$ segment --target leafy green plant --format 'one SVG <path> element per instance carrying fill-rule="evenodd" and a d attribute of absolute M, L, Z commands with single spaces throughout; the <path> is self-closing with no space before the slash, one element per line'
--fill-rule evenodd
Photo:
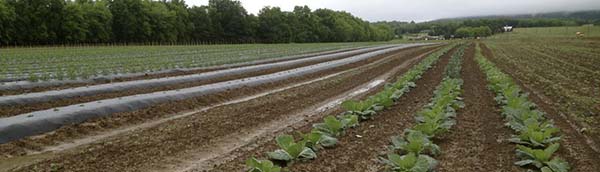
<path fill-rule="evenodd" d="M 302 134 L 300 134 L 305 142 L 307 147 L 311 148 L 313 151 L 317 151 L 324 148 L 328 147 L 332 147 L 336 145 L 338 141 L 337 139 L 333 137 L 316 130 L 313 129 L 310 133 Z"/>
<path fill-rule="evenodd" d="M 521 166 L 533 165 L 539 169 L 543 172 L 568 172 L 570 167 L 567 162 L 561 159 L 556 157 L 552 158 L 552 155 L 559 149 L 559 145 L 560 144 L 556 143 L 549 146 L 545 149 L 535 149 L 531 148 L 521 145 L 517 145 L 517 155 L 523 159 L 523 160 L 517 162 L 514 164 Z"/>
<path fill-rule="evenodd" d="M 279 172 L 281 171 L 281 167 L 275 166 L 271 161 L 267 160 L 257 160 L 256 158 L 252 157 L 250 159 L 246 160 L 246 166 L 250 168 L 248 171 L 249 172 Z"/>
<path fill-rule="evenodd" d="M 440 148 L 429 139 L 426 135 L 419 131 L 411 130 L 406 130 L 404 136 L 405 137 L 395 136 L 391 138 L 392 143 L 391 150 L 399 150 L 403 153 L 409 153 L 422 154 L 422 152 L 427 151 L 430 155 L 437 156 L 440 152 Z"/>
<path fill-rule="evenodd" d="M 413 127 L 413 130 L 419 131 L 431 138 L 432 137 L 434 137 L 439 134 L 446 132 L 454 125 L 455 125 L 456 121 L 452 119 L 447 119 L 449 120 L 442 121 L 438 119 L 425 118 L 424 121 L 419 123 Z"/>
<path fill-rule="evenodd" d="M 549 144 L 554 143 L 560 140 L 561 138 L 560 136 L 556 136 L 560 130 L 548 122 L 543 123 L 538 121 L 534 119 L 527 120 L 524 128 L 521 128 L 519 135 L 509 139 L 509 141 L 520 144 L 532 146 L 537 147 L 544 147 Z"/>
<path fill-rule="evenodd" d="M 505 124 L 520 134 L 510 139 L 511 142 L 517 143 L 517 154 L 522 160 L 514 164 L 521 166 L 533 166 L 543 172 L 567 172 L 570 168 L 568 162 L 556 157 L 552 158 L 552 154 L 558 150 L 559 146 L 558 141 L 562 138 L 558 135 L 559 129 L 554 126 L 551 120 L 544 119 L 544 113 L 535 109 L 536 105 L 528 100 L 527 96 L 512 79 L 512 78 L 494 66 L 494 64 L 483 57 L 479 48 L 476 48 L 476 59 L 480 67 L 484 72 L 490 84 L 488 87 L 497 94 L 495 99 L 502 107 L 502 114 L 508 122 Z"/>
<path fill-rule="evenodd" d="M 397 154 L 388 154 L 387 159 L 381 158 L 381 161 L 387 165 L 388 171 L 401 172 L 427 172 L 433 170 L 437 164 L 436 160 L 426 155 L 420 155 L 413 153 L 409 153 L 406 155 L 401 156 Z"/>
<path fill-rule="evenodd" d="M 352 125 L 356 124 L 357 120 L 357 118 L 345 118 L 341 120 L 336 119 L 334 116 L 328 116 L 324 118 L 324 123 L 319 123 L 313 124 L 313 128 L 322 133 L 326 134 L 330 136 L 337 137 L 341 136 L 346 128 L 347 125 Z"/>
<path fill-rule="evenodd" d="M 394 100 L 392 97 L 394 90 L 389 89 L 385 89 L 384 91 L 378 93 L 372 97 L 371 98 L 376 105 L 381 106 L 384 108 L 386 108 L 390 107 L 394 104 Z"/>
<path fill-rule="evenodd" d="M 344 101 L 341 105 L 346 111 L 345 115 L 346 114 L 351 114 L 358 115 L 359 119 L 365 120 L 370 118 L 377 113 L 376 112 L 376 111 L 381 110 L 382 107 L 378 107 L 374 102 L 370 101 L 366 101 L 346 100 L 348 101 Z"/>
<path fill-rule="evenodd" d="M 267 154 L 270 159 L 284 161 L 289 162 L 295 160 L 305 160 L 312 159 L 316 158 L 316 153 L 311 149 L 306 146 L 306 141 L 295 142 L 293 136 L 287 135 L 283 135 L 276 138 L 277 145 L 281 148 L 275 151 L 267 153 Z"/>

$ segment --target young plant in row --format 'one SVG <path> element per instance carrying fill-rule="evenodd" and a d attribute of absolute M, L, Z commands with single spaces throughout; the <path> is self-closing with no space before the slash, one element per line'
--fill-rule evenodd
<path fill-rule="evenodd" d="M 267 160 L 257 160 L 256 158 L 252 157 L 250 159 L 246 160 L 246 166 L 250 167 L 249 172 L 279 172 L 281 171 L 281 167 L 279 167 L 273 164 L 271 161 Z"/>
<path fill-rule="evenodd" d="M 556 143 L 551 145 L 544 149 L 536 149 L 521 145 L 517 145 L 517 154 L 522 160 L 515 163 L 520 166 L 530 166 L 528 165 L 534 166 L 542 172 L 564 172 L 569 171 L 570 167 L 567 162 L 557 157 L 552 158 L 554 153 L 558 150 L 560 144 Z"/>
<path fill-rule="evenodd" d="M 405 172 L 428 172 L 433 170 L 438 162 L 430 156 L 436 156 L 441 152 L 439 146 L 435 145 L 430 139 L 440 134 L 447 132 L 455 123 L 456 109 L 465 107 L 461 97 L 463 81 L 460 79 L 461 59 L 464 45 L 451 57 L 451 62 L 446 69 L 445 77 L 435 91 L 432 100 L 423 109 L 416 113 L 415 117 L 417 124 L 411 129 L 407 129 L 402 136 L 396 136 L 392 137 L 392 146 L 390 146 L 392 153 L 388 154 L 387 158 L 380 158 L 383 163 L 385 163 L 388 171 Z"/>
<path fill-rule="evenodd" d="M 267 153 L 268 157 L 273 160 L 277 160 L 287 162 L 291 162 L 295 160 L 307 160 L 316 158 L 316 153 L 310 148 L 306 146 L 306 140 L 295 142 L 293 136 L 289 135 L 283 135 L 276 138 L 276 142 L 280 149 L 276 150 L 277 151 Z"/>
<path fill-rule="evenodd" d="M 550 144 L 558 142 L 561 138 L 561 136 L 558 136 L 559 131 L 560 130 L 547 121 L 543 123 L 531 118 L 531 119 L 526 120 L 525 125 L 519 131 L 520 134 L 508 140 L 514 143 L 530 146 L 536 148 L 542 148 L 546 147 Z"/>
<path fill-rule="evenodd" d="M 411 152 L 405 155 L 391 154 L 387 154 L 387 159 L 383 158 L 381 160 L 386 166 L 386 171 L 401 172 L 429 172 L 437 166 L 438 162 L 433 158 L 427 155 L 420 154 L 416 154 Z"/>
<path fill-rule="evenodd" d="M 377 112 L 389 107 L 405 93 L 411 88 L 416 86 L 413 81 L 419 78 L 425 70 L 431 68 L 431 65 L 442 55 L 450 49 L 447 47 L 430 55 L 400 78 L 394 83 L 385 85 L 384 90 L 362 101 L 351 100 L 343 102 L 341 106 L 347 111 L 337 117 L 327 116 L 322 123 L 313 124 L 313 129 L 307 134 L 298 133 L 302 137 L 301 141 L 295 142 L 292 136 L 286 135 L 280 136 L 276 139 L 277 145 L 281 148 L 275 151 L 266 154 L 271 160 L 282 161 L 290 163 L 296 160 L 306 160 L 316 158 L 316 152 L 324 148 L 332 147 L 337 144 L 337 137 L 344 135 L 346 129 L 358 126 L 359 120 L 365 120 L 371 118 Z M 278 171 L 282 169 L 272 165 L 273 163 L 268 160 L 259 160 L 252 158 L 247 160 L 247 164 L 251 172 L 257 172 Z M 418 164 L 424 160 L 432 167 L 436 164 L 434 159 L 424 155 L 419 155 L 413 164 Z M 410 157 L 406 160 L 412 161 Z"/>
<path fill-rule="evenodd" d="M 328 116 L 324 118 L 324 123 L 318 123 L 313 125 L 313 129 L 319 132 L 329 136 L 336 137 L 342 136 L 347 128 L 354 127 L 359 124 L 358 123 L 358 116 L 349 114 L 347 114 L 342 116 L 338 119 L 332 116 Z"/>
<path fill-rule="evenodd" d="M 341 106 L 347 111 L 343 114 L 350 114 L 357 115 L 360 120 L 365 120 L 369 119 L 377 113 L 377 112 L 382 110 L 393 105 L 402 95 L 406 93 L 412 88 L 416 86 L 414 81 L 420 78 L 423 73 L 428 69 L 445 53 L 449 50 L 449 46 L 428 56 L 401 77 L 395 82 L 391 84 L 387 84 L 383 91 L 362 101 L 350 100 L 344 101 Z"/>
<path fill-rule="evenodd" d="M 517 144 L 517 154 L 522 160 L 514 164 L 521 166 L 533 166 L 538 170 L 544 172 L 565 172 L 569 171 L 570 167 L 568 163 L 552 154 L 560 147 L 558 143 L 561 138 L 559 129 L 554 125 L 552 121 L 545 118 L 544 113 L 536 109 L 536 105 L 529 100 L 527 94 L 523 92 L 510 76 L 504 73 L 491 62 L 484 58 L 478 48 L 476 52 L 476 59 L 480 67 L 484 72 L 490 84 L 489 89 L 497 94 L 495 99 L 502 108 L 502 114 L 507 122 L 506 125 L 515 131 L 518 134 L 508 140 Z"/>
<path fill-rule="evenodd" d="M 404 137 L 398 136 L 393 136 L 391 139 L 392 144 L 389 148 L 393 151 L 398 152 L 402 154 L 414 153 L 415 154 L 426 154 L 436 156 L 441 152 L 440 147 L 432 142 L 428 136 L 419 131 L 415 130 L 406 130 L 404 133 Z"/>

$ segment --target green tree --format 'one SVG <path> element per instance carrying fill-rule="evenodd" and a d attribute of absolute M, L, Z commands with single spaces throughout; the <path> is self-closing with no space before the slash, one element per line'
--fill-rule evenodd
<path fill-rule="evenodd" d="M 281 11 L 281 9 L 277 7 L 265 7 L 259 11 L 258 18 L 259 22 L 258 35 L 259 39 L 263 42 L 274 43 L 286 43 L 290 42 L 292 38 L 291 35 L 291 30 L 286 13 Z"/>
<path fill-rule="evenodd" d="M 94 0 L 96 1 L 88 0 L 77 0 L 78 4 L 80 5 L 83 10 L 85 20 L 87 24 L 87 33 L 85 42 L 96 43 L 104 42 L 108 42 L 112 40 L 112 22 L 113 16 L 108 6 L 109 2 L 106 0 Z"/>
<path fill-rule="evenodd" d="M 253 35 L 252 30 L 249 26 L 248 15 L 245 9 L 244 9 L 239 1 L 225 0 L 210 0 L 209 3 L 209 11 L 208 11 L 210 19 L 213 25 L 213 30 L 215 34 L 216 39 L 230 41 L 243 41 L 250 40 Z"/>
<path fill-rule="evenodd" d="M 85 13 L 82 7 L 79 3 L 68 2 L 66 6 L 65 11 L 63 18 L 63 24 L 60 32 L 64 35 L 61 39 L 65 42 L 70 43 L 74 43 L 83 42 L 87 40 L 89 26 L 85 17 Z"/>
<path fill-rule="evenodd" d="M 113 16 L 112 30 L 116 41 L 121 42 L 136 42 L 145 41 L 151 32 L 151 27 L 148 22 L 148 18 L 144 11 L 144 6 L 141 0 L 112 0 L 109 6 L 110 11 Z"/>
<path fill-rule="evenodd" d="M 191 8 L 190 7 L 189 12 L 191 25 L 191 29 L 190 33 L 193 40 L 198 41 L 207 41 L 212 40 L 216 37 L 213 32 L 212 22 L 209 17 L 208 12 L 208 7 L 206 6 L 201 6 L 199 7 L 195 6 Z"/>
<path fill-rule="evenodd" d="M 16 19 L 16 14 L 14 8 L 4 0 L 0 0 L 0 44 L 9 44 L 16 40 L 14 35 L 16 34 L 15 30 L 14 25 L 13 25 Z"/>

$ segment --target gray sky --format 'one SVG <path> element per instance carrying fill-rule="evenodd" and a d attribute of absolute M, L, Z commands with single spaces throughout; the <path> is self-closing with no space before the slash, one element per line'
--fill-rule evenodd
<path fill-rule="evenodd" d="M 391 20 L 406 21 L 424 21 L 445 18 L 481 15 L 516 14 L 546 12 L 600 9 L 600 0 L 241 0 L 243 6 L 249 12 L 255 14 L 265 6 L 276 6 L 280 7 L 284 10 L 291 11 L 295 5 L 308 5 L 311 9 L 324 8 L 347 11 L 358 17 L 371 21 Z M 187 5 L 204 5 L 208 4 L 208 0 L 186 0 Z"/>

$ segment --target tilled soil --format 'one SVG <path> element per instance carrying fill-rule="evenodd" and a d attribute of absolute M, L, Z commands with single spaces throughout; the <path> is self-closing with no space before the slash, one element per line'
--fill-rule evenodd
<path fill-rule="evenodd" d="M 96 80 L 92 83 L 84 83 L 66 84 L 58 86 L 41 87 L 37 87 L 29 89 L 17 90 L 0 90 L 0 95 L 12 95 L 28 93 L 45 91 L 52 90 L 57 90 L 71 88 L 75 87 L 88 86 L 102 84 L 120 82 L 137 80 L 150 79 L 169 77 L 176 76 L 195 74 L 225 69 L 238 67 L 242 67 L 262 64 L 273 63 L 298 59 L 303 58 L 310 57 L 312 56 L 301 56 L 303 57 L 288 59 L 275 59 L 267 61 L 261 63 L 251 64 L 240 64 L 236 65 L 211 67 L 205 69 L 201 69 L 186 71 L 175 71 L 166 73 L 152 74 L 147 74 L 139 76 L 131 77 L 120 78 L 116 78 L 112 80 Z M 348 51 L 357 50 L 355 48 L 346 50 L 320 54 L 321 55 L 325 55 Z"/>
<path fill-rule="evenodd" d="M 504 122 L 494 99 L 494 93 L 488 90 L 485 76 L 474 59 L 474 43 L 465 50 L 461 74 L 464 81 L 462 98 L 464 98 L 465 108 L 458 111 L 456 119 L 457 123 L 443 138 L 435 141 L 441 148 L 442 154 L 435 158 L 439 160 L 438 172 L 504 172 L 521 171 L 523 170 L 513 164 L 517 159 L 514 152 L 516 147 L 512 144 L 505 140 L 511 136 L 512 130 L 504 126 Z"/>
<path fill-rule="evenodd" d="M 389 61 L 382 63 L 376 67 L 358 70 L 329 80 L 322 81 L 286 91 L 240 103 L 216 108 L 199 114 L 171 121 L 157 126 L 142 130 L 137 130 L 127 134 L 104 141 L 83 146 L 75 150 L 58 153 L 55 157 L 45 160 L 33 165 L 22 168 L 16 171 L 28 171 L 34 169 L 49 169 L 52 164 L 66 171 L 136 171 L 154 166 L 158 166 L 169 161 L 177 161 L 177 158 L 195 150 L 210 149 L 209 145 L 217 138 L 236 132 L 243 132 L 245 128 L 258 127 L 262 124 L 279 118 L 283 118 L 291 112 L 300 110 L 312 104 L 350 89 L 386 72 L 401 62 L 433 49 L 433 48 L 399 52 L 389 58 Z M 195 102 L 204 98 L 200 98 L 181 102 L 169 103 L 130 113 L 117 114 L 122 117 L 134 116 L 138 118 L 157 116 L 164 116 L 172 111 L 178 112 L 184 110 L 181 106 L 195 106 Z M 314 78 L 341 71 L 361 66 L 370 62 L 362 62 L 306 77 L 303 78 Z M 243 94 L 236 91 L 227 96 Z M 296 81 L 286 81 L 287 84 Z M 272 84 L 269 88 L 275 88 Z M 133 122 L 128 119 L 124 121 Z"/>
<path fill-rule="evenodd" d="M 127 125 L 140 123 L 160 118 L 180 112 L 202 108 L 214 104 L 263 91 L 268 90 L 292 83 L 300 82 L 354 68 L 380 60 L 391 54 L 386 54 L 363 61 L 335 68 L 319 73 L 311 74 L 278 82 L 265 84 L 255 87 L 245 87 L 211 95 L 166 103 L 156 105 L 152 107 L 130 112 L 117 113 L 107 117 L 90 120 L 84 123 L 67 126 L 62 127 L 52 132 L 43 135 L 35 136 L 4 144 L 0 144 L 0 150 L 2 157 L 9 157 L 17 155 L 25 155 L 29 150 L 40 151 L 44 145 L 53 145 L 59 142 L 92 134 L 107 129 L 115 128 Z M 400 56 L 414 56 L 435 49 L 436 47 L 406 49 L 396 52 Z"/>
<path fill-rule="evenodd" d="M 65 99 L 48 102 L 24 105 L 8 106 L 0 106 L 0 117 L 5 117 L 17 115 L 25 113 L 58 107 L 106 99 L 127 96 L 154 92 L 168 90 L 172 90 L 192 87 L 214 83 L 237 79 L 273 73 L 311 65 L 334 60 L 350 57 L 351 55 L 329 60 L 323 60 L 299 64 L 287 67 L 272 68 L 272 69 L 235 75 L 224 77 L 180 84 L 157 87 L 142 89 L 137 89 L 124 91 L 104 93 L 91 96 L 85 96 Z M 401 50 L 404 51 L 414 49 L 419 47 L 413 47 Z M 200 71 L 196 73 L 207 72 L 205 71 Z M 379 56 L 380 58 L 384 56 Z"/>
<path fill-rule="evenodd" d="M 511 70 L 511 67 L 498 62 L 495 58 L 491 50 L 489 49 L 483 43 L 481 44 L 482 52 L 485 57 L 493 62 L 506 73 L 510 75 L 524 91 L 530 93 L 529 97 L 542 111 L 546 112 L 546 117 L 554 121 L 554 124 L 561 129 L 563 137 L 561 141 L 561 146 L 558 152 L 559 156 L 569 162 L 572 167 L 571 172 L 587 172 L 598 171 L 600 168 L 600 153 L 599 153 L 591 147 L 596 146 L 594 142 L 588 143 L 585 136 L 576 129 L 576 127 L 572 126 L 572 120 L 569 120 L 567 116 L 561 115 L 561 111 L 549 104 L 553 101 L 548 98 L 535 91 L 540 89 L 533 88 L 526 83 L 526 81 L 519 78 L 513 73 L 518 71 Z"/>
<path fill-rule="evenodd" d="M 450 55 L 455 51 L 452 50 L 444 56 L 416 82 L 417 87 L 406 94 L 391 108 L 383 111 L 370 120 L 365 121 L 360 123 L 360 126 L 349 130 L 344 136 L 339 138 L 339 143 L 333 148 L 319 151 L 317 159 L 305 162 L 298 162 L 289 166 L 289 170 L 294 172 L 313 171 L 325 172 L 328 171 L 357 171 L 361 172 L 368 171 L 375 171 L 380 169 L 384 166 L 376 161 L 378 157 L 390 143 L 389 139 L 392 136 L 401 134 L 403 130 L 413 125 L 414 120 L 412 115 L 428 102 L 431 97 L 434 89 L 440 83 L 444 69 L 448 62 Z M 271 141 L 255 150 L 250 151 L 244 155 L 232 161 L 217 167 L 210 171 L 242 171 L 245 167 L 244 160 L 252 156 L 264 158 L 266 152 L 275 150 L 277 147 L 274 141 Z M 299 131 L 307 132 L 311 129 L 312 123 L 302 127 Z"/>

